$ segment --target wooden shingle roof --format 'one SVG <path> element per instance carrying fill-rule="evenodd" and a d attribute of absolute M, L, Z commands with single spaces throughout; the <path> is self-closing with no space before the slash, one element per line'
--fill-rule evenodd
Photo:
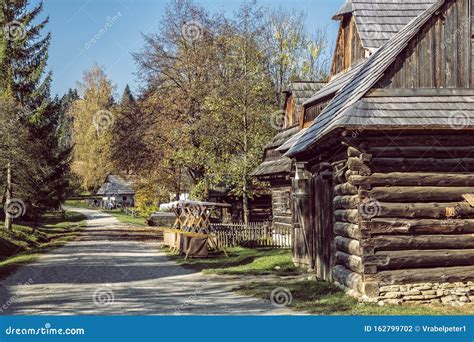
<path fill-rule="evenodd" d="M 386 69 L 395 61 L 398 56 L 422 27 L 444 3 L 444 0 L 438 0 L 421 14 L 416 19 L 412 21 L 390 39 L 390 41 L 378 50 L 371 56 L 367 60 L 352 78 L 336 95 L 308 129 L 290 149 L 287 153 L 287 156 L 292 157 L 310 148 L 322 137 L 337 128 L 343 128 L 352 120 L 349 116 L 354 115 L 354 109 L 358 103 L 377 82 L 383 76 Z M 377 115 L 377 126 L 393 125 L 394 120 L 384 120 L 383 116 L 378 116 L 376 111 L 372 116 Z M 356 124 L 361 127 L 365 127 L 373 125 L 372 119 L 361 120 Z M 428 121 L 420 120 L 415 124 L 421 127 Z M 398 119 L 398 125 L 408 124 L 410 122 Z"/>
<path fill-rule="evenodd" d="M 300 130 L 299 126 L 295 126 L 288 129 L 284 130 L 280 132 L 274 137 L 270 143 L 265 146 L 265 158 L 263 162 L 251 173 L 252 176 L 259 177 L 288 173 L 291 171 L 291 160 L 283 155 L 283 153 L 277 151 L 280 146 L 284 144 L 299 132 Z"/>
<path fill-rule="evenodd" d="M 463 129 L 474 125 L 474 90 L 461 91 L 450 89 L 429 89 L 421 91 L 408 89 L 399 92 L 394 96 L 381 94 L 376 96 L 365 97 L 350 108 L 342 123 L 346 128 L 377 128 L 383 126 L 383 128 L 396 128 L 402 126 L 406 128 L 415 127 L 413 128 L 435 127 L 439 129 Z"/>
<path fill-rule="evenodd" d="M 320 82 L 299 81 L 295 82 L 289 84 L 287 89 L 284 91 L 288 96 L 292 94 L 295 102 L 296 121 L 300 121 L 300 115 L 303 109 L 303 104 L 310 98 L 318 91 L 326 85 L 326 83 Z"/>
<path fill-rule="evenodd" d="M 109 174 L 105 181 L 97 192 L 97 195 L 105 196 L 110 195 L 132 195 L 136 192 L 131 188 L 130 184 L 118 176 L 117 175 Z"/>
<path fill-rule="evenodd" d="M 342 15 L 352 13 L 355 19 L 358 32 L 364 48 L 374 51 L 382 46 L 398 32 L 404 28 L 408 23 L 436 2 L 436 0 L 348 0 L 336 14 L 333 19 L 339 19 Z"/>
<path fill-rule="evenodd" d="M 364 60 L 352 66 L 349 70 L 340 73 L 332 77 L 331 81 L 310 97 L 303 103 L 304 106 L 308 106 L 312 103 L 318 102 L 329 96 L 333 95 L 346 85 L 352 78 L 361 68 L 365 61 Z"/>
<path fill-rule="evenodd" d="M 300 130 L 299 124 L 281 131 L 276 135 L 274 137 L 270 143 L 266 145 L 264 149 L 265 153 L 265 159 L 251 174 L 252 176 L 257 177 L 275 176 L 288 174 L 291 170 L 292 160 L 282 155 L 284 154 L 278 149 L 289 140 L 296 136 Z M 295 109 L 296 113 L 302 112 L 303 104 L 325 85 L 327 83 L 319 82 L 298 81 L 300 82 L 292 82 L 284 92 L 288 95 L 293 95 L 296 107 Z"/>
<path fill-rule="evenodd" d="M 276 135 L 272 138 L 271 142 L 267 144 L 264 148 L 265 151 L 272 150 L 278 148 L 292 137 L 299 132 L 300 129 L 299 126 L 294 126 L 287 129 L 281 131 Z"/>
<path fill-rule="evenodd" d="M 273 159 L 267 159 L 263 162 L 252 172 L 251 176 L 256 177 L 274 176 L 287 174 L 291 171 L 292 161 L 291 159 L 284 156 L 280 156 L 279 158 Z"/>

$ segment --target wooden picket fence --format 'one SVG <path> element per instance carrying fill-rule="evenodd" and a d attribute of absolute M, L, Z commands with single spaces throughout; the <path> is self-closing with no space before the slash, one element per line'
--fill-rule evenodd
<path fill-rule="evenodd" d="M 250 247 L 263 247 L 286 248 L 291 248 L 291 228 L 280 227 L 276 227 L 270 222 L 254 222 L 247 225 L 243 223 L 225 224 L 211 224 L 211 232 L 216 238 L 217 245 L 222 248 L 241 246 Z"/>

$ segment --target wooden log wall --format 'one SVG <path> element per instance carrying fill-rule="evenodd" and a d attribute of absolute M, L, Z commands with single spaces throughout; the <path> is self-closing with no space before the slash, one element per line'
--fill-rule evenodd
<path fill-rule="evenodd" d="M 250 222 L 265 222 L 269 220 L 272 214 L 272 200 L 271 195 L 264 194 L 255 197 L 249 200 L 249 218 Z"/>
<path fill-rule="evenodd" d="M 375 298 L 381 285 L 418 283 L 423 282 L 457 282 L 474 280 L 474 209 L 462 196 L 474 193 L 474 164 L 468 163 L 474 150 L 474 135 L 465 133 L 432 135 L 414 134 L 397 134 L 386 131 L 386 135 L 368 137 L 349 146 L 346 166 L 338 172 L 334 201 L 336 264 L 334 271 L 336 281 Z"/>
<path fill-rule="evenodd" d="M 352 148 L 348 148 L 345 163 L 337 165 L 334 172 L 334 197 L 333 201 L 334 217 L 334 260 L 333 279 L 343 285 L 360 293 L 364 293 L 364 284 L 363 277 L 364 273 L 363 252 L 361 247 L 362 239 L 361 231 L 359 226 L 360 216 L 358 209 L 360 204 L 360 199 L 358 195 L 358 187 L 348 182 L 350 176 L 359 174 L 359 171 L 365 167 L 362 159 L 355 161 L 355 157 L 359 158 L 361 154 L 358 150 Z"/>

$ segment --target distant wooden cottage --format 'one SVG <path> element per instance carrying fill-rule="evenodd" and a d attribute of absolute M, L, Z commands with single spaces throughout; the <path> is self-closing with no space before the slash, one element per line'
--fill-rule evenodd
<path fill-rule="evenodd" d="M 291 227 L 292 222 L 291 213 L 291 181 L 290 174 L 292 167 L 292 160 L 284 156 L 280 150 L 290 139 L 295 138 L 301 129 L 300 125 L 303 112 L 303 103 L 310 98 L 320 89 L 324 86 L 324 83 L 316 82 L 295 82 L 290 84 L 287 90 L 285 90 L 286 98 L 283 110 L 284 116 L 284 123 L 282 129 L 264 149 L 264 161 L 252 172 L 252 176 L 260 180 L 269 182 L 271 186 L 271 198 L 269 214 L 272 215 L 273 222 L 276 226 Z"/>
<path fill-rule="evenodd" d="M 297 162 L 293 179 L 294 257 L 296 263 L 314 269 L 319 278 L 340 283 L 353 292 L 375 301 L 393 303 L 417 301 L 437 303 L 459 302 L 464 303 L 473 300 L 472 285 L 474 278 L 474 208 L 469 201 L 474 193 L 474 134 L 474 80 L 472 0 L 353 0 L 347 2 L 335 17 L 341 23 L 332 70 L 332 81 L 304 104 L 303 126 L 307 127 L 291 145 L 285 155 Z"/>
<path fill-rule="evenodd" d="M 97 192 L 97 195 L 102 197 L 101 206 L 106 208 L 125 207 L 133 207 L 135 199 L 135 192 L 133 189 L 130 181 L 126 181 L 120 177 L 113 174 L 109 174 L 100 188 Z"/>

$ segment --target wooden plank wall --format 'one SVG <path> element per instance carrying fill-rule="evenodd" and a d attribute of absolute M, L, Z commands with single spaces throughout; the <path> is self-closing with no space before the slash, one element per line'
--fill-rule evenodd
<path fill-rule="evenodd" d="M 335 279 L 349 287 L 371 296 L 377 296 L 379 286 L 389 284 L 474 281 L 474 209 L 463 198 L 464 194 L 474 193 L 474 160 L 471 155 L 474 148 L 474 135 L 466 133 L 440 135 L 406 134 L 391 134 L 385 131 L 385 135 L 373 136 L 348 148 L 347 170 L 336 185 L 334 202 L 335 210 L 335 225 L 336 265 L 334 269 Z"/>
<path fill-rule="evenodd" d="M 334 55 L 333 63 L 331 69 L 331 77 L 346 70 L 359 61 L 365 58 L 365 50 L 362 45 L 357 29 L 355 21 L 352 15 L 345 15 L 341 22 Z"/>
<path fill-rule="evenodd" d="M 334 96 L 331 96 L 330 98 L 320 101 L 316 103 L 305 109 L 304 113 L 304 117 L 301 123 L 302 128 L 306 128 L 310 126 L 313 122 L 321 113 L 326 107 Z"/>
<path fill-rule="evenodd" d="M 471 39 L 470 0 L 449 0 L 441 9 L 422 29 L 399 56 L 383 78 L 379 82 L 376 88 L 468 88 L 472 85 L 471 54 L 472 44 Z"/>
<path fill-rule="evenodd" d="M 312 193 L 312 183 L 311 173 L 306 170 L 306 166 L 302 165 L 296 164 L 296 175 L 292 179 L 292 209 L 293 215 L 292 219 L 293 223 L 292 248 L 293 260 L 296 266 L 314 269 L 314 231 L 314 223 L 313 219 L 314 213 L 314 203 Z"/>
<path fill-rule="evenodd" d="M 334 251 L 333 212 L 332 200 L 334 196 L 333 191 L 334 186 L 333 181 L 333 174 L 332 170 L 322 170 L 313 177 L 313 190 L 315 214 L 314 215 L 314 256 L 316 267 L 317 278 L 328 281 L 333 281 Z"/>

